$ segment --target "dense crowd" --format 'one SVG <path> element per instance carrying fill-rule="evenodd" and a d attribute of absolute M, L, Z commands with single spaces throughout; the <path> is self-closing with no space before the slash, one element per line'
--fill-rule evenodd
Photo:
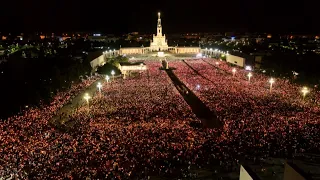
<path fill-rule="evenodd" d="M 217 113 L 218 117 L 225 125 L 222 129 L 208 129 L 197 126 L 200 122 L 175 88 L 165 71 L 159 69 L 161 62 L 146 62 L 148 70 L 134 75 L 124 80 L 120 79 L 109 82 L 102 81 L 102 90 L 90 95 L 89 104 L 83 102 L 66 120 L 73 123 L 69 132 L 62 132 L 48 125 L 49 121 L 63 105 L 67 103 L 78 92 L 91 84 L 96 78 L 91 79 L 74 86 L 67 92 L 60 92 L 50 105 L 29 109 L 22 115 L 9 118 L 0 122 L 0 178 L 9 176 L 24 179 L 148 179 L 154 176 L 191 179 L 195 177 L 209 169 L 216 173 L 223 171 L 230 172 L 237 168 L 241 160 L 248 159 L 275 157 L 292 157 L 295 153 L 319 151 L 319 108 L 307 99 L 303 102 L 299 93 L 299 88 L 285 80 L 276 79 L 272 93 L 268 91 L 267 77 L 255 73 L 249 84 L 246 78 L 246 72 L 238 68 L 236 77 L 230 75 L 231 68 L 222 62 L 209 59 L 182 61 L 170 61 L 169 66 L 175 68 L 174 72 L 209 108 Z"/>
<path fill-rule="evenodd" d="M 217 60 L 204 59 L 202 60 L 191 60 L 183 61 L 186 63 L 176 62 L 169 63 L 171 66 L 176 68 L 175 73 L 188 87 L 193 90 L 200 99 L 210 108 L 217 113 L 218 117 L 225 125 L 222 137 L 230 141 L 230 145 L 236 153 L 246 152 L 244 153 L 260 156 L 266 156 L 291 157 L 296 153 L 307 152 L 318 152 L 320 147 L 319 144 L 319 124 L 320 112 L 317 104 L 307 98 L 303 100 L 301 92 L 301 87 L 291 84 L 288 80 L 276 79 L 271 93 L 269 87 L 268 78 L 260 74 L 252 73 L 253 75 L 249 83 L 247 76 L 248 72 L 237 68 L 236 74 L 233 78 L 232 71 L 232 67 L 228 66 L 225 62 Z M 311 91 L 309 95 L 318 94 L 314 89 L 315 93 Z"/>
<path fill-rule="evenodd" d="M 46 138 L 51 133 L 55 132 L 55 129 L 48 126 L 48 122 L 57 112 L 61 107 L 69 102 L 82 90 L 90 85 L 97 80 L 97 77 L 91 77 L 77 84 L 73 84 L 69 90 L 65 92 L 58 92 L 49 105 L 45 105 L 40 102 L 39 107 L 30 107 L 24 111 L 21 115 L 16 115 L 0 121 L 0 179 L 7 177 L 23 179 L 27 178 L 26 169 L 31 164 L 35 164 L 39 162 L 32 160 L 37 157 L 39 153 L 43 153 L 42 149 L 48 144 Z"/>

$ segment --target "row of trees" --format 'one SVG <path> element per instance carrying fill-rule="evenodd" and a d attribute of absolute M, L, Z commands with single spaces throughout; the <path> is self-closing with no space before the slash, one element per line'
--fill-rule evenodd
<path fill-rule="evenodd" d="M 112 70 L 115 71 L 115 75 L 120 74 L 120 72 L 119 67 L 118 69 L 120 63 L 124 63 L 128 62 L 128 58 L 123 56 L 119 56 L 115 57 L 108 59 L 107 63 L 105 65 L 98 68 L 97 71 L 99 74 L 110 75 L 110 73 Z"/>
<path fill-rule="evenodd" d="M 27 105 L 37 105 L 40 101 L 49 102 L 52 96 L 56 94 L 60 90 L 70 87 L 71 84 L 80 80 L 79 77 L 82 76 L 89 75 L 91 70 L 90 61 L 84 53 L 82 60 L 75 60 L 68 56 L 62 53 L 63 49 L 57 49 L 57 53 L 55 55 L 45 57 L 40 54 L 37 58 L 32 58 L 28 57 L 24 58 L 21 57 L 21 50 L 9 57 L 8 62 L 0 66 L 0 81 L 1 85 L 0 92 L 5 97 L 0 106 L 2 110 L 0 116 L 1 117 L 5 117 L 18 111 Z"/>

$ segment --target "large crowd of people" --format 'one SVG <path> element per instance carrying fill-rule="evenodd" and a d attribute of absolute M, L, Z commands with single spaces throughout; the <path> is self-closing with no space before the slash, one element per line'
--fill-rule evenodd
<path fill-rule="evenodd" d="M 16 115 L 0 121 L 0 172 L 0 179 L 4 178 L 5 179 L 9 177 L 11 178 L 26 179 L 28 176 L 26 168 L 31 164 L 36 164 L 42 162 L 31 160 L 37 157 L 39 153 L 44 153 L 43 149 L 47 144 L 46 138 L 51 133 L 55 132 L 55 129 L 49 126 L 49 121 L 57 112 L 64 105 L 70 102 L 80 91 L 89 86 L 99 78 L 97 77 L 90 77 L 80 83 L 73 84 L 69 90 L 65 92 L 58 92 L 56 96 L 54 96 L 52 101 L 49 105 L 45 105 L 40 102 L 39 107 L 29 107 L 23 111 L 20 115 Z"/>
<path fill-rule="evenodd" d="M 318 104 L 307 98 L 303 100 L 300 87 L 291 83 L 287 80 L 283 79 L 276 79 L 270 92 L 269 78 L 252 72 L 253 76 L 249 81 L 247 76 L 248 72 L 242 69 L 237 68 L 235 76 L 231 73 L 233 68 L 222 61 L 209 59 L 203 59 L 201 60 L 188 60 L 184 63 L 178 62 L 173 62 L 169 65 L 176 68 L 175 73 L 188 87 L 193 90 L 200 99 L 210 108 L 217 113 L 218 118 L 225 124 L 222 136 L 232 143 L 232 149 L 236 152 L 243 152 L 254 155 L 286 157 L 291 157 L 295 154 L 307 151 L 310 152 L 319 152 L 319 123 L 320 113 Z M 319 93 L 315 90 L 308 95 L 314 97 Z"/>
<path fill-rule="evenodd" d="M 90 95 L 89 101 L 76 108 L 68 118 L 72 125 L 68 132 L 60 131 L 49 125 L 49 121 L 55 116 L 57 111 L 79 92 L 97 80 L 97 76 L 74 86 L 67 92 L 62 92 L 58 94 L 51 104 L 26 110 L 23 115 L 14 116 L 0 122 L 0 178 L 7 177 L 23 179 L 149 179 L 155 176 L 192 179 L 196 177 L 206 169 L 211 169 L 215 173 L 235 171 L 242 160 L 252 160 L 258 158 L 280 157 L 289 158 L 298 153 L 319 151 L 319 109 L 316 104 L 308 99 L 302 100 L 298 86 L 291 84 L 286 80 L 276 79 L 273 90 L 269 92 L 268 78 L 262 75 L 254 74 L 250 82 L 246 78 L 247 71 L 239 69 L 234 77 L 229 72 L 233 69 L 223 62 L 210 59 L 197 59 L 199 60 L 170 61 L 168 66 L 176 68 L 172 71 L 215 113 L 225 126 L 220 129 L 213 129 L 201 128 L 195 125 L 201 122 L 193 113 L 191 109 L 177 90 L 165 71 L 160 70 L 161 62 L 157 61 L 145 61 L 149 70 L 138 72 L 133 76 L 108 82 L 102 81 L 102 90 Z"/>

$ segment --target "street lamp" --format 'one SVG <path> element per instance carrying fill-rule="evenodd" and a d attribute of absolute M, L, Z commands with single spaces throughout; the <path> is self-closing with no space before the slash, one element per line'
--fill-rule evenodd
<path fill-rule="evenodd" d="M 301 91 L 303 94 L 303 101 L 307 93 L 309 93 L 309 89 L 307 87 L 303 87 Z"/>
<path fill-rule="evenodd" d="M 113 78 L 114 81 L 114 77 L 115 73 L 113 69 L 111 72 L 111 74 Z"/>
<path fill-rule="evenodd" d="M 199 90 L 200 89 L 200 85 L 199 84 L 196 86 L 196 90 Z"/>
<path fill-rule="evenodd" d="M 102 84 L 99 82 L 98 81 L 97 88 L 98 88 L 100 95 L 101 93 Z"/>
<path fill-rule="evenodd" d="M 84 98 L 86 101 L 88 105 L 88 109 L 89 107 L 89 99 L 91 98 L 88 93 L 85 93 Z"/>
<path fill-rule="evenodd" d="M 143 63 L 140 63 L 140 73 L 139 71 L 140 77 L 142 73 Z"/>
<path fill-rule="evenodd" d="M 252 73 L 250 71 L 247 76 L 248 76 L 248 78 L 249 82 L 250 82 L 252 75 Z"/>
<path fill-rule="evenodd" d="M 105 78 L 107 82 L 108 83 L 110 79 L 111 78 L 107 75 L 106 74 L 106 78 Z"/>
<path fill-rule="evenodd" d="M 233 76 L 234 78 L 236 71 L 236 69 L 234 68 L 232 70 Z"/>
<path fill-rule="evenodd" d="M 270 84 L 270 93 L 272 90 L 272 86 L 275 81 L 273 78 L 270 78 L 269 82 Z"/>

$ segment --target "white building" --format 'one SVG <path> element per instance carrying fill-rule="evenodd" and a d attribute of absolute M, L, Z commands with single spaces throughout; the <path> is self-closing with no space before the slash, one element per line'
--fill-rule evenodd
<path fill-rule="evenodd" d="M 153 35 L 153 39 L 150 43 L 150 47 L 136 47 L 120 48 L 119 53 L 121 55 L 126 55 L 141 54 L 145 54 L 149 52 L 155 52 L 153 51 L 160 52 L 160 53 L 156 56 L 161 57 L 167 56 L 165 54 L 161 52 L 166 51 L 177 54 L 197 54 L 201 52 L 201 51 L 200 47 L 176 47 L 178 46 L 172 47 L 168 47 L 167 41 L 165 36 L 162 32 L 162 27 L 161 22 L 160 13 L 158 13 L 157 33 L 157 35 Z"/>
<path fill-rule="evenodd" d="M 147 65 L 142 62 L 136 62 L 134 63 L 120 63 L 118 67 L 123 75 L 124 80 L 128 74 L 129 77 L 131 73 L 131 72 L 140 71 L 140 72 L 148 70 L 147 69 Z"/>
<path fill-rule="evenodd" d="M 166 51 L 168 50 L 168 46 L 167 41 L 165 37 L 165 34 L 162 34 L 162 29 L 161 22 L 160 13 L 159 11 L 158 16 L 157 31 L 157 35 L 153 35 L 153 39 L 150 44 L 150 50 L 153 51 Z"/>

